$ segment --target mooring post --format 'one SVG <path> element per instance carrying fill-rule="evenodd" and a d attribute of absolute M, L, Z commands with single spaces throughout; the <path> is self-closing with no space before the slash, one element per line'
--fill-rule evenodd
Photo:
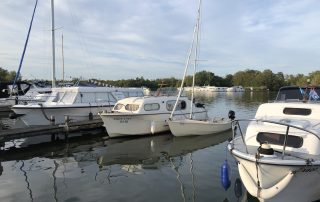
<path fill-rule="evenodd" d="M 68 115 L 66 115 L 64 116 L 65 120 L 65 124 L 67 125 L 69 123 L 70 119 Z"/>
<path fill-rule="evenodd" d="M 51 125 L 55 125 L 55 118 L 52 114 L 50 118 L 50 123 Z"/>
<path fill-rule="evenodd" d="M 89 114 L 89 120 L 93 120 L 93 115 L 91 111 Z"/>

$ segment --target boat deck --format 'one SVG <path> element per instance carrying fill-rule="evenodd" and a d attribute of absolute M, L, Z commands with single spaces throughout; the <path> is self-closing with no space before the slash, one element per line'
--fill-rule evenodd
<path fill-rule="evenodd" d="M 285 153 L 284 158 L 282 159 L 282 150 L 274 149 L 275 153 L 275 154 L 278 158 L 277 159 L 287 160 L 305 161 L 310 160 L 316 162 L 318 163 L 316 164 L 320 164 L 320 155 L 312 155 L 304 153 L 299 152 L 295 152 L 286 150 Z M 248 154 L 254 157 L 256 154 L 258 150 L 258 146 L 250 146 L 250 145 L 246 147 L 243 143 L 242 138 L 240 137 L 238 137 L 233 140 L 234 145 L 234 149 L 237 150 L 242 153 L 247 154 Z"/>

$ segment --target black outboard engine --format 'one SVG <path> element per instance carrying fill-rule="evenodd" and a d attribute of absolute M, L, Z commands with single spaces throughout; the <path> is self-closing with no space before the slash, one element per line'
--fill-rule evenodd
<path fill-rule="evenodd" d="M 229 119 L 234 120 L 235 118 L 235 112 L 232 110 L 231 109 L 228 113 L 228 115 Z"/>
<path fill-rule="evenodd" d="M 274 153 L 273 147 L 272 149 L 268 143 L 263 143 L 259 146 L 258 151 L 259 154 L 268 155 L 273 155 Z"/>

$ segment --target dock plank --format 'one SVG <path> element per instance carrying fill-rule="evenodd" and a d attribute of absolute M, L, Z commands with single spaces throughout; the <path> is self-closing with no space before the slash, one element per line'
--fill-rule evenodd
<path fill-rule="evenodd" d="M 76 132 L 76 131 L 92 129 L 99 128 L 103 126 L 103 122 L 99 119 L 95 119 L 95 120 L 82 121 L 78 122 L 73 122 L 66 124 L 55 125 L 39 126 L 32 126 L 30 127 L 13 129 L 3 130 L 0 131 L 0 142 L 3 142 L 21 138 L 33 137 L 38 136 L 55 134 L 60 133 Z"/>

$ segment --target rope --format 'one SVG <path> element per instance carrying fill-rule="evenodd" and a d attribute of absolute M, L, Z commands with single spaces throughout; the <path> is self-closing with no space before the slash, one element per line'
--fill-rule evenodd
<path fill-rule="evenodd" d="M 260 198 L 261 188 L 259 178 L 258 170 L 258 166 L 259 162 L 258 164 L 258 159 L 260 159 L 260 157 L 259 153 L 256 153 L 255 158 L 256 171 L 257 183 L 258 188 L 257 191 L 257 197 Z"/>
<path fill-rule="evenodd" d="M 49 122 L 50 120 L 46 114 L 44 110 L 43 105 L 40 103 L 38 103 L 42 112 L 43 116 L 44 114 L 45 120 L 46 118 Z"/>

